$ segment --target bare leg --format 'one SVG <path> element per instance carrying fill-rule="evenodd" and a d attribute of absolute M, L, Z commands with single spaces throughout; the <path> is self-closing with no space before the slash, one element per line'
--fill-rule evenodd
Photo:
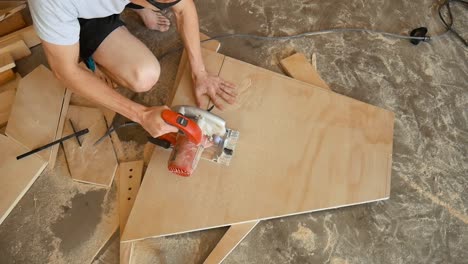
<path fill-rule="evenodd" d="M 147 8 L 142 8 L 144 9 L 133 9 L 140 17 L 143 21 L 145 25 L 148 29 L 164 32 L 168 30 L 170 26 L 170 20 L 164 16 L 159 12 L 154 11 Z"/>
<path fill-rule="evenodd" d="M 101 44 L 93 55 L 93 58 L 103 71 L 112 78 L 115 82 L 136 92 L 144 92 L 150 90 L 156 83 L 159 77 L 160 71 L 160 65 L 156 58 L 148 48 L 139 40 L 135 37 L 124 27 L 120 27 L 112 32 Z"/>

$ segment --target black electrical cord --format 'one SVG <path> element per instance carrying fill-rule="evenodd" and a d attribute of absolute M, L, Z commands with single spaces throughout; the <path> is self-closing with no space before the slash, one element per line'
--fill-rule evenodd
<path fill-rule="evenodd" d="M 441 20 L 445 26 L 447 31 L 452 33 L 466 46 L 464 47 L 468 47 L 468 41 L 461 36 L 454 28 L 453 30 L 453 23 L 454 21 L 451 8 L 451 3 L 460 3 L 466 5 L 467 8 L 468 6 L 468 1 L 460 0 L 446 0 L 444 3 L 439 6 L 438 11 L 439 16 Z M 442 14 L 442 10 L 444 7 L 446 8 L 448 15 L 449 20 L 447 22 L 446 20 Z"/>
<path fill-rule="evenodd" d="M 468 5 L 468 2 L 463 0 L 447 0 L 439 6 L 438 9 L 439 16 L 446 28 L 446 31 L 440 34 L 431 37 L 427 36 L 422 37 L 397 34 L 381 31 L 359 28 L 332 29 L 308 32 L 293 35 L 283 36 L 264 36 L 253 34 L 243 34 L 239 33 L 218 35 L 205 40 L 202 40 L 201 43 L 213 40 L 218 40 L 232 38 L 244 38 L 261 40 L 265 41 L 269 41 L 290 40 L 313 36 L 336 33 L 357 32 L 376 34 L 380 34 L 385 37 L 389 37 L 409 40 L 430 41 L 431 39 L 440 38 L 450 32 L 454 34 L 464 43 L 465 47 L 468 47 L 467 41 L 460 36 L 459 33 L 452 28 L 453 22 L 453 17 L 450 6 L 450 2 L 459 2 Z M 170 50 L 162 54 L 159 58 L 160 60 L 172 53 L 180 51 L 184 48 L 183 47 L 179 47 Z M 443 18 L 442 11 L 442 7 L 447 7 L 449 18 L 448 22 Z"/>

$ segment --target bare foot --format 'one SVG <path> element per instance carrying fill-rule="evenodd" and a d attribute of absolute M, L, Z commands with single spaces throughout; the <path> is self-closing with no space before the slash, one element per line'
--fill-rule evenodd
<path fill-rule="evenodd" d="M 140 17 L 143 21 L 145 25 L 148 29 L 155 30 L 162 32 L 164 32 L 168 30 L 170 26 L 170 20 L 162 15 L 161 13 L 150 10 L 150 9 L 145 8 L 143 9 L 134 9 L 134 10 Z"/>

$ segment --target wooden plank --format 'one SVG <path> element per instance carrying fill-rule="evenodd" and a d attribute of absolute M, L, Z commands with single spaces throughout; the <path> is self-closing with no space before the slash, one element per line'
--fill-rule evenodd
<path fill-rule="evenodd" d="M 28 48 L 31 48 L 37 45 L 41 44 L 41 40 L 38 36 L 33 26 L 29 26 L 22 29 L 16 31 L 10 34 L 0 38 L 0 45 L 3 43 L 13 39 L 21 39 L 24 41 Z"/>
<path fill-rule="evenodd" d="M 250 232 L 259 221 L 254 221 L 245 223 L 232 225 L 224 235 L 217 245 L 212 251 L 208 257 L 203 264 L 216 264 L 221 263 Z M 297 76 L 302 74 L 304 68 L 308 67 L 305 64 L 311 65 L 307 61 L 301 60 L 294 60 L 285 64 L 288 68 L 290 76 Z M 305 81 L 313 85 L 317 83 L 314 79 L 306 79 Z M 329 89 L 325 86 L 321 88 Z M 315 65 L 314 68 L 315 71 Z M 320 85 L 322 84 L 318 83 Z"/>
<path fill-rule="evenodd" d="M 26 8 L 26 2 L 24 1 L 0 1 L 0 22 L 1 22 L 20 11 Z"/>
<path fill-rule="evenodd" d="M 229 168 L 208 162 L 200 162 L 196 171 L 190 178 L 180 178 L 166 171 L 169 152 L 156 147 L 123 235 L 122 241 L 131 241 L 200 230 L 249 221 L 267 219 L 387 199 L 387 188 L 393 140 L 393 113 L 323 89 L 311 89 L 308 84 L 226 57 L 204 51 L 204 61 L 210 61 L 209 57 L 224 60 L 220 74 L 222 78 L 237 84 L 239 95 L 238 102 L 220 115 L 227 121 L 228 126 L 241 132 L 241 137 L 237 145 L 235 156 Z M 190 90 L 192 86 L 184 86 L 181 80 L 179 89 Z M 157 218 L 157 222 L 150 220 Z"/>
<path fill-rule="evenodd" d="M 37 178 L 47 165 L 47 162 L 42 161 L 37 155 L 32 155 L 26 158 L 17 161 L 15 157 L 27 151 L 27 149 L 4 135 L 0 135 L 0 199 L 0 225 Z"/>
<path fill-rule="evenodd" d="M 15 67 L 16 65 L 14 61 L 12 56 L 8 53 L 3 53 L 5 54 L 0 54 L 0 72 L 3 72 L 11 69 Z"/>
<path fill-rule="evenodd" d="M 59 121 L 56 132 L 55 140 L 62 138 L 63 134 L 64 126 L 69 106 L 70 100 L 72 93 L 70 89 L 66 89 L 64 98 L 63 99 L 62 107 L 60 113 Z M 58 144 L 51 147 L 51 157 L 49 161 L 48 168 L 49 169 L 53 169 L 55 166 L 57 156 L 60 145 L 61 144 Z"/>
<path fill-rule="evenodd" d="M 138 161 L 124 162 L 119 165 L 120 184 L 119 193 L 119 201 L 120 227 L 120 231 L 122 235 L 129 215 L 134 203 L 137 194 L 141 183 L 143 166 L 143 160 Z"/>
<path fill-rule="evenodd" d="M 0 73 L 0 86 L 2 86 L 10 82 L 15 79 L 15 72 L 14 74 L 13 70 L 9 69 L 9 70 L 4 71 Z"/>
<path fill-rule="evenodd" d="M 75 106 L 69 106 L 63 133 L 66 135 L 74 133 L 69 121 L 71 119 L 76 130 L 88 128 L 90 132 L 81 138 L 81 148 L 76 140 L 70 140 L 63 142 L 64 151 L 72 178 L 73 180 L 86 183 L 94 184 L 105 187 L 110 187 L 117 167 L 117 160 L 113 148 L 112 143 L 109 137 L 105 138 L 100 144 L 93 145 L 107 130 L 106 122 L 102 113 L 99 109 Z"/>
<path fill-rule="evenodd" d="M 30 50 L 22 39 L 17 38 L 13 38 L 0 43 L 0 54 L 6 53 L 10 53 L 10 54 L 13 58 L 15 61 L 31 55 L 31 51 Z"/>
<path fill-rule="evenodd" d="M 20 29 L 26 27 L 26 22 L 25 22 L 21 13 L 16 13 L 0 22 L 0 36 L 4 36 Z"/>
<path fill-rule="evenodd" d="M 253 229 L 257 225 L 259 221 L 253 221 L 251 222 L 236 224 L 232 225 L 224 235 L 213 250 L 208 257 L 204 262 L 204 264 L 218 264 L 224 261 L 224 260 L 237 246 Z"/>
<path fill-rule="evenodd" d="M 29 74 L 20 80 L 15 99 L 7 126 L 6 130 L 6 134 L 29 149 L 33 149 L 51 142 L 55 139 L 57 130 L 60 120 L 60 115 L 64 99 L 65 89 L 62 85 L 45 66 L 41 65 L 34 70 Z M 52 153 L 50 148 L 37 153 L 43 160 L 49 162 L 55 158 Z"/>
<path fill-rule="evenodd" d="M 8 91 L 1 92 L 0 95 L 0 127 L 6 124 L 9 118 L 14 100 L 16 92 L 15 90 L 6 90 Z"/>
<path fill-rule="evenodd" d="M 2 85 L 0 85 L 0 92 L 3 92 L 9 90 L 16 90 L 18 86 L 19 82 L 22 78 L 20 74 L 16 73 L 15 78 L 12 80 Z"/>
<path fill-rule="evenodd" d="M 322 79 L 318 73 L 314 68 L 308 61 L 303 53 L 297 53 L 280 61 L 280 64 L 286 73 L 290 76 L 298 80 L 320 87 L 327 89 L 331 89 Z"/>

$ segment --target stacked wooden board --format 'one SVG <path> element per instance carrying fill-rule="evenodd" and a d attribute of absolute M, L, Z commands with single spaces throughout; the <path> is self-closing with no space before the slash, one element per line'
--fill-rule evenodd
<path fill-rule="evenodd" d="M 123 235 L 122 241 L 132 241 L 240 223 L 248 221 L 278 217 L 386 199 L 389 195 L 391 160 L 393 136 L 393 113 L 322 89 L 311 89 L 309 85 L 216 53 L 204 51 L 204 61 L 213 73 L 237 85 L 240 93 L 238 103 L 222 113 L 215 111 L 227 121 L 228 126 L 241 132 L 234 159 L 228 168 L 201 161 L 195 174 L 189 178 L 179 178 L 167 172 L 166 168 L 169 152 L 159 149 L 155 150 Z M 173 100 L 174 104 L 194 104 L 190 82 L 183 82 L 190 77 L 186 69 Z"/>

